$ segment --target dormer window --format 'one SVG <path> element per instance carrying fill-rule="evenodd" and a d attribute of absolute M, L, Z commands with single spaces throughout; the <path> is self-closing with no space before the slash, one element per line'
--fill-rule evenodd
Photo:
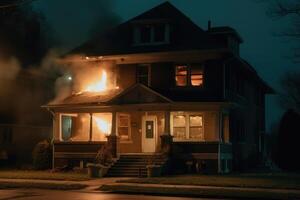
<path fill-rule="evenodd" d="M 170 31 L 169 24 L 165 23 L 155 23 L 153 24 L 144 24 L 136 25 L 134 28 L 134 45 L 155 45 L 168 44 L 170 39 Z"/>

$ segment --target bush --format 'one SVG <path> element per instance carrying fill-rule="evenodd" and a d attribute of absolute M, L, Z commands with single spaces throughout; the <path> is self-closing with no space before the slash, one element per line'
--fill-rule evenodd
<path fill-rule="evenodd" d="M 46 140 L 43 140 L 36 145 L 33 151 L 33 165 L 34 169 L 38 170 L 42 170 L 51 168 L 52 160 L 52 148 L 51 143 Z"/>

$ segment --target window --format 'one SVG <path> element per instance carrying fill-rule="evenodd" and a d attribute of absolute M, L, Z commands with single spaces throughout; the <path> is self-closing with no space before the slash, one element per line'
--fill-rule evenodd
<path fill-rule="evenodd" d="M 137 82 L 148 86 L 150 85 L 150 77 L 149 79 L 150 65 L 148 64 L 144 64 L 142 65 L 138 65 L 137 70 Z"/>
<path fill-rule="evenodd" d="M 118 114 L 118 119 L 117 123 L 118 127 L 118 135 L 121 141 L 129 141 L 131 140 L 130 127 L 130 115 L 128 114 Z"/>
<path fill-rule="evenodd" d="M 62 114 L 61 117 L 61 140 L 66 141 L 88 141 L 89 139 L 90 125 L 90 118 L 89 114 L 81 113 L 77 114 Z"/>
<path fill-rule="evenodd" d="M 143 43 L 149 43 L 151 42 L 152 28 L 150 25 L 147 25 L 140 27 L 140 42 Z"/>
<path fill-rule="evenodd" d="M 186 66 L 176 66 L 176 85 L 179 86 L 187 86 L 187 81 L 188 71 L 188 67 Z"/>
<path fill-rule="evenodd" d="M 196 113 L 186 113 L 176 112 L 171 114 L 172 116 L 172 133 L 175 141 L 176 140 L 191 140 L 204 141 L 203 117 L 203 115 Z"/>
<path fill-rule="evenodd" d="M 189 118 L 190 121 L 189 126 L 189 138 L 193 139 L 197 139 L 204 140 L 203 125 L 203 120 L 201 115 L 190 115 Z"/>
<path fill-rule="evenodd" d="M 147 24 L 137 25 L 134 29 L 134 45 L 154 45 L 165 44 L 169 43 L 169 35 L 170 29 L 168 24 L 164 23 L 156 23 L 152 24 Z"/>
<path fill-rule="evenodd" d="M 191 82 L 190 82 L 192 86 L 199 86 L 203 85 L 203 67 L 200 65 L 196 65 L 198 66 L 192 66 L 191 69 Z"/>
<path fill-rule="evenodd" d="M 177 65 L 175 68 L 175 76 L 176 86 L 181 86 L 179 87 L 186 86 L 198 87 L 203 85 L 204 81 L 203 76 L 204 78 L 203 71 L 203 66 L 201 65 Z"/>
<path fill-rule="evenodd" d="M 166 25 L 164 24 L 156 24 L 158 25 L 154 25 L 154 42 L 164 42 L 165 40 L 166 34 L 165 36 L 166 30 Z"/>
<path fill-rule="evenodd" d="M 183 139 L 187 138 L 186 137 L 186 116 L 184 115 L 175 115 L 173 118 L 173 134 L 174 138 Z"/>
<path fill-rule="evenodd" d="M 110 113 L 93 113 L 92 119 L 93 117 L 92 132 L 92 141 L 107 141 L 107 137 L 111 132 L 112 118 L 112 114 Z"/>

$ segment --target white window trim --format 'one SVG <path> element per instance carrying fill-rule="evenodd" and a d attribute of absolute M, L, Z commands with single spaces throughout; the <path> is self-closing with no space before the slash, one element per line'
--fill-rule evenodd
<path fill-rule="evenodd" d="M 174 141 L 187 142 L 205 142 L 205 113 L 203 112 L 186 112 L 182 111 L 182 114 L 183 115 L 186 117 L 186 138 L 184 139 L 174 138 Z M 190 121 L 189 117 L 192 115 L 198 115 L 202 116 L 202 123 L 203 130 L 204 140 L 194 139 L 190 139 L 189 137 Z M 176 111 L 170 113 L 170 121 L 171 131 L 171 135 L 174 136 L 173 129 L 174 128 L 173 123 L 173 119 L 174 115 L 179 115 L 181 114 L 177 114 Z M 181 111 L 177 111 L 180 112 L 181 112 Z"/>
<path fill-rule="evenodd" d="M 128 138 L 130 139 L 126 140 L 121 140 L 121 139 L 119 140 L 121 144 L 122 143 L 132 143 L 133 141 L 132 142 L 131 126 L 131 115 L 127 113 L 117 113 L 116 122 L 116 128 L 117 136 L 119 136 L 119 131 L 118 133 L 119 127 L 119 116 L 128 116 L 129 119 L 128 122 L 129 120 L 128 124 L 129 122 L 128 127 Z"/>

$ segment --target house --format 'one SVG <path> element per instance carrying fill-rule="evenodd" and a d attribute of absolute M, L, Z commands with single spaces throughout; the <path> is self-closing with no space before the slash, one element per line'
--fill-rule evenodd
<path fill-rule="evenodd" d="M 118 159 L 109 175 L 137 175 L 138 162 L 146 159 L 150 155 L 158 155 L 168 147 L 172 156 L 172 163 L 169 170 L 175 173 L 188 168 L 219 173 L 246 169 L 258 163 L 262 150 L 262 140 L 265 129 L 265 95 L 274 92 L 258 75 L 252 66 L 239 56 L 239 46 L 244 42 L 237 31 L 230 27 L 212 27 L 209 21 L 207 30 L 202 29 L 171 4 L 167 2 L 155 7 L 74 49 L 64 59 L 69 63 L 81 63 L 89 76 L 83 81 L 85 85 L 68 97 L 45 106 L 53 115 L 54 141 L 54 167 L 67 165 L 76 166 L 84 166 L 86 162 L 93 161 L 97 152 L 101 146 L 107 143 L 112 146 L 112 154 Z M 92 65 L 99 66 L 98 72 L 92 71 Z M 74 77 L 80 79 L 81 72 Z M 85 84 L 93 79 L 93 84 Z M 98 74 L 96 81 L 92 76 Z"/>

